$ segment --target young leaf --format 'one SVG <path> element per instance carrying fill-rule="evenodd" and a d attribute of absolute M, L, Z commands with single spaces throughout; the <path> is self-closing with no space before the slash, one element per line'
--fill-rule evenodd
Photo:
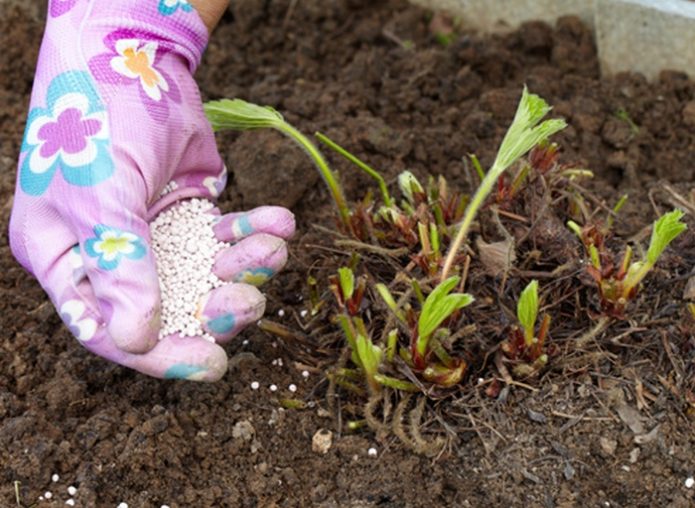
<path fill-rule="evenodd" d="M 418 333 L 419 335 L 417 348 L 420 354 L 424 355 L 426 351 L 428 339 L 441 324 L 445 320 L 456 311 L 468 305 L 474 301 L 473 295 L 461 293 L 449 294 L 460 281 L 460 277 L 453 276 L 442 282 L 428 295 L 422 308 L 418 323 Z"/>
<path fill-rule="evenodd" d="M 519 298 L 517 306 L 517 316 L 520 323 L 524 330 L 525 339 L 528 346 L 531 343 L 535 334 L 535 325 L 537 317 L 539 304 L 538 297 L 538 281 L 532 280 L 522 292 Z"/>
<path fill-rule="evenodd" d="M 422 193 L 426 192 L 414 174 L 409 171 L 403 171 L 398 177 L 398 185 L 402 193 L 409 203 L 414 203 L 414 193 Z"/>
<path fill-rule="evenodd" d="M 306 136 L 284 120 L 283 116 L 270 106 L 261 106 L 238 99 L 224 99 L 217 101 L 212 101 L 204 104 L 204 110 L 209 122 L 215 131 L 226 129 L 241 130 L 241 131 L 265 128 L 273 128 L 287 136 L 300 146 L 309 156 L 313 160 L 330 191 L 338 209 L 342 222 L 346 229 L 350 230 L 351 226 L 350 221 L 351 213 L 339 182 L 336 176 L 326 162 L 322 154 Z"/>
<path fill-rule="evenodd" d="M 654 265 L 667 246 L 687 228 L 686 224 L 680 221 L 684 214 L 681 210 L 674 210 L 659 218 L 654 224 L 649 248 L 647 254 L 647 261 L 652 265 Z"/>
<path fill-rule="evenodd" d="M 338 269 L 339 275 L 339 279 L 342 293 L 345 301 L 347 302 L 353 296 L 354 290 L 354 283 L 355 279 L 353 271 L 350 268 L 342 267 Z"/>
<path fill-rule="evenodd" d="M 284 121 L 283 116 L 273 108 L 268 106 L 263 107 L 255 104 L 249 103 L 240 99 L 221 99 L 223 100 L 213 101 L 204 104 L 204 110 L 206 115 L 214 130 L 216 131 L 224 129 L 242 130 L 247 130 L 263 128 L 276 127 Z"/>
<path fill-rule="evenodd" d="M 378 346 L 374 345 L 370 339 L 359 333 L 356 340 L 357 354 L 360 360 L 361 366 L 365 373 L 368 383 L 374 388 L 378 387 L 378 383 L 375 379 L 375 375 L 378 374 L 378 369 L 380 365 L 383 353 L 383 351 Z"/>
<path fill-rule="evenodd" d="M 541 120 L 552 108 L 539 96 L 532 94 L 525 87 L 514 119 L 502 142 L 492 168 L 488 171 L 469 204 L 460 227 L 446 257 L 442 271 L 442 280 L 447 278 L 460 248 L 467 235 L 474 218 L 502 173 L 540 142 L 546 141 L 549 137 L 566 127 L 565 121 L 560 119 L 547 120 L 539 124 Z"/>

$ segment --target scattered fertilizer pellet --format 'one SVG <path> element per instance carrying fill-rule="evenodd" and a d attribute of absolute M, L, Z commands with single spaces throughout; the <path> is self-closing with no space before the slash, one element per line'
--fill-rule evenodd
<path fill-rule="evenodd" d="M 51 478 L 52 482 L 58 482 L 60 478 L 58 474 L 53 474 Z"/>
<path fill-rule="evenodd" d="M 159 508 L 171 508 L 167 505 L 163 505 Z"/>
<path fill-rule="evenodd" d="M 74 496 L 76 494 L 77 490 L 77 488 L 71 485 L 67 489 L 67 491 L 70 496 Z"/>
<path fill-rule="evenodd" d="M 285 313 L 286 312 L 282 309 L 278 310 L 278 313 L 277 313 L 279 317 L 284 317 Z"/>
<path fill-rule="evenodd" d="M 124 502 L 122 502 L 116 507 L 119 508 L 128 508 L 128 504 Z"/>
<path fill-rule="evenodd" d="M 273 392 L 277 391 L 277 386 L 275 384 L 271 384 L 269 387 L 270 391 Z"/>
<path fill-rule="evenodd" d="M 310 374 L 307 370 L 303 370 L 305 371 L 301 371 L 303 372 L 301 373 L 304 378 L 308 378 Z"/>
<path fill-rule="evenodd" d="M 162 307 L 160 339 L 176 332 L 185 337 L 199 336 L 214 342 L 214 338 L 205 332 L 196 316 L 197 305 L 200 298 L 214 288 L 220 287 L 223 283 L 212 271 L 216 254 L 226 246 L 215 237 L 213 227 L 216 217 L 208 212 L 215 206 L 210 201 L 199 199 L 181 202 L 159 214 L 150 225 L 152 241 L 152 250 L 156 259 L 160 284 Z"/>
<path fill-rule="evenodd" d="M 300 315 L 303 319 L 304 318 L 308 315 L 308 310 L 305 309 L 305 310 L 300 311 Z"/>
<path fill-rule="evenodd" d="M 48 491 L 47 490 L 44 494 L 44 498 L 48 500 L 52 498 L 52 492 Z"/>
<path fill-rule="evenodd" d="M 685 484 L 686 488 L 690 489 L 691 488 L 695 485 L 695 480 L 693 477 L 689 477 L 685 480 Z"/>
<path fill-rule="evenodd" d="M 376 448 L 372 447 L 373 448 L 369 448 L 367 454 L 368 452 L 368 456 L 372 457 L 376 457 L 377 456 L 377 452 Z"/>
<path fill-rule="evenodd" d="M 75 506 L 75 500 L 71 498 L 67 500 L 66 500 L 65 504 L 69 506 Z"/>
<path fill-rule="evenodd" d="M 252 390 L 258 390 L 260 386 L 260 383 L 256 381 L 253 381 L 250 386 Z"/>
<path fill-rule="evenodd" d="M 290 384 L 288 388 L 290 392 L 296 392 L 297 390 L 297 386 L 294 384 Z"/>

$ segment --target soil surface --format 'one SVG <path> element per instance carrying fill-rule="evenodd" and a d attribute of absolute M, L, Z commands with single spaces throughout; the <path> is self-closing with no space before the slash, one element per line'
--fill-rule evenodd
<path fill-rule="evenodd" d="M 694 262 L 695 239 L 685 234 L 667 256 L 632 318 L 576 351 L 569 346 L 584 329 L 556 333 L 565 355 L 529 387 L 511 385 L 493 400 L 471 374 L 458 395 L 427 408 L 422 432 L 433 433 L 449 428 L 450 445 L 434 458 L 415 455 L 391 435 L 378 440 L 371 432 L 344 433 L 327 410 L 325 378 L 310 353 L 253 329 L 228 348 L 233 366 L 221 382 L 211 385 L 153 380 L 91 356 L 70 336 L 37 283 L 12 259 L 6 233 L 15 179 L 15 164 L 21 140 L 43 21 L 36 8 L 9 6 L 0 20 L 0 271 L 0 506 L 15 506 L 15 481 L 20 481 L 23 506 L 62 506 L 72 496 L 79 507 L 114 507 L 124 501 L 131 507 L 231 507 L 316 506 L 323 507 L 518 506 L 685 507 L 695 505 L 695 492 L 685 481 L 695 474 L 695 433 L 687 399 L 692 383 L 695 338 L 683 322 L 683 292 Z M 691 214 L 695 206 L 695 83 L 683 74 L 664 72 L 656 83 L 628 74 L 601 80 L 591 34 L 576 18 L 561 19 L 555 27 L 531 22 L 511 34 L 488 37 L 463 32 L 444 46 L 430 29 L 430 14 L 403 1 L 343 0 L 236 0 L 215 33 L 197 76 L 204 98 L 237 97 L 274 106 L 305 133 L 321 130 L 384 172 L 390 180 L 406 168 L 419 175 L 442 174 L 464 190 L 471 190 L 471 173 L 461 160 L 472 152 L 488 167 L 512 118 L 523 83 L 554 106 L 554 114 L 566 118 L 570 126 L 557 137 L 563 161 L 594 170 L 596 178 L 585 185 L 595 198 L 613 204 L 623 192 L 631 195 L 616 225 L 619 236 L 646 239 L 643 228 L 677 203 Z M 333 210 L 327 193 L 306 157 L 275 133 L 220 134 L 219 144 L 233 176 L 221 203 L 224 210 L 243 209 L 262 204 L 284 204 L 296 212 L 299 228 L 288 269 L 268 285 L 269 317 L 295 329 L 302 328 L 306 277 L 313 269 L 334 270 L 345 258 L 327 259 L 314 244 L 331 245 L 311 225 L 333 226 Z M 371 182 L 332 156 L 342 174 L 348 196 L 359 200 Z M 312 437 L 322 427 L 334 431 L 332 446 L 325 455 L 312 452 Z M 308 402 L 304 410 L 282 409 L 280 400 L 291 397 Z M 480 277 L 475 291 L 492 294 L 499 281 Z M 49 490 L 53 498 L 38 501 Z"/>

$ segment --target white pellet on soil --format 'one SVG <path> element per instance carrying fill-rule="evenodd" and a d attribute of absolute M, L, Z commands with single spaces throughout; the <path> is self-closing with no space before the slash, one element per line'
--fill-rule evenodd
<path fill-rule="evenodd" d="M 226 245 L 216 239 L 213 229 L 215 216 L 207 212 L 215 206 L 210 202 L 202 199 L 192 199 L 177 204 L 159 214 L 151 224 L 152 247 L 157 264 L 162 302 L 162 310 L 160 339 L 177 332 L 184 337 L 200 336 L 214 343 L 214 338 L 203 331 L 200 321 L 195 316 L 199 299 L 213 289 L 224 284 L 212 271 L 216 254 Z"/>
<path fill-rule="evenodd" d="M 686 488 L 690 489 L 691 488 L 695 485 L 695 480 L 693 477 L 689 477 L 685 480 L 685 484 Z"/>
<path fill-rule="evenodd" d="M 58 474 L 53 474 L 51 478 L 53 482 L 58 482 L 60 478 Z"/>
<path fill-rule="evenodd" d="M 67 500 L 66 500 L 65 504 L 69 506 L 75 506 L 75 500 L 71 498 Z"/>
<path fill-rule="evenodd" d="M 71 485 L 67 489 L 68 493 L 70 496 L 74 496 L 75 495 L 77 491 L 76 487 L 75 487 Z"/>
<path fill-rule="evenodd" d="M 44 493 L 44 498 L 47 499 L 51 499 L 52 497 L 52 493 L 49 491 L 48 491 Z"/>
<path fill-rule="evenodd" d="M 297 391 L 297 386 L 294 384 L 290 384 L 288 388 L 290 392 L 294 392 L 293 393 Z"/>
<path fill-rule="evenodd" d="M 251 389 L 254 390 L 258 390 L 260 386 L 260 383 L 256 381 L 253 381 L 251 384 Z"/>
<path fill-rule="evenodd" d="M 269 387 L 269 389 L 272 393 L 273 392 L 277 391 L 277 386 L 275 384 L 271 384 Z"/>
<path fill-rule="evenodd" d="M 377 452 L 376 448 L 372 448 L 374 447 L 370 448 L 369 447 L 367 454 L 368 452 L 368 456 L 372 457 L 376 457 L 377 456 Z"/>

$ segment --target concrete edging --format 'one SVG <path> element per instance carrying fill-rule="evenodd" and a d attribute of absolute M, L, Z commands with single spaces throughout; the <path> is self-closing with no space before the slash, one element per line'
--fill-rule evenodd
<path fill-rule="evenodd" d="M 433 9 L 446 10 L 461 18 L 465 26 L 487 32 L 507 31 L 515 28 L 525 21 L 540 20 L 552 23 L 561 16 L 571 14 L 577 15 L 594 28 L 602 71 L 606 74 L 628 71 L 643 73 L 648 79 L 655 79 L 662 69 L 683 71 L 695 77 L 695 2 L 688 0 L 412 0 L 410 2 Z"/>

